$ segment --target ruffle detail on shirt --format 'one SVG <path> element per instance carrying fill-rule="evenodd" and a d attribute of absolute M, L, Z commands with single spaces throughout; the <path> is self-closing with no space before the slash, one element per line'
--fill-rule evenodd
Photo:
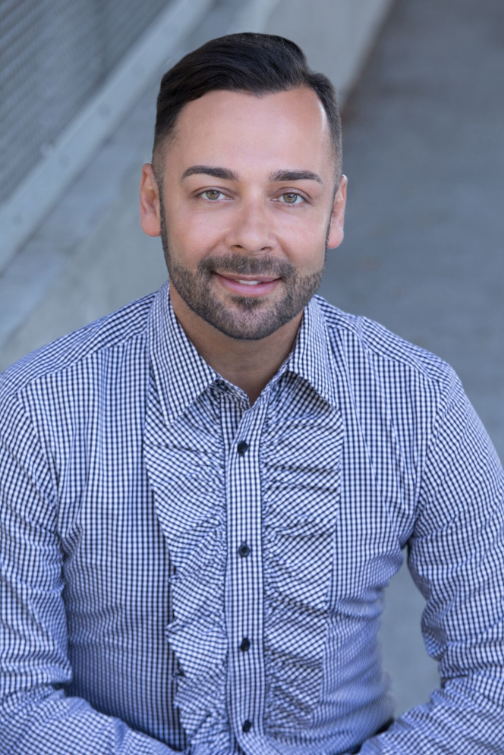
<path fill-rule="evenodd" d="M 167 625 L 165 635 L 177 659 L 181 672 L 177 677 L 177 691 L 173 702 L 180 710 L 181 722 L 186 732 L 193 755 L 221 755 L 231 750 L 230 731 L 226 709 L 227 639 L 224 609 L 224 592 L 226 557 L 226 530 L 224 449 L 219 435 L 220 425 L 209 403 L 198 401 L 169 427 L 164 424 L 157 397 L 152 394 L 146 424 L 145 453 L 150 482 L 153 488 L 155 506 L 175 570 L 171 579 L 174 620 Z M 194 443 L 194 437 L 198 437 L 198 447 Z"/>
<path fill-rule="evenodd" d="M 335 534 L 340 495 L 340 459 L 343 440 L 343 426 L 340 412 L 320 399 L 310 412 L 292 417 L 292 407 L 286 408 L 285 415 L 288 419 L 278 424 L 278 417 L 284 413 L 275 408 L 275 420 L 262 436 L 267 439 L 263 454 L 263 550 L 265 589 L 264 640 L 266 680 L 265 727 L 268 734 L 277 737 L 290 736 L 309 727 L 313 712 L 320 698 L 323 669 L 323 658 L 329 619 L 329 595 L 334 558 Z"/>

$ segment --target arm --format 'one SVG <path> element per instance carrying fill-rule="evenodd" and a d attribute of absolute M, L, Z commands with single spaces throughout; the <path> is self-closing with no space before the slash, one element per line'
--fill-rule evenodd
<path fill-rule="evenodd" d="M 409 567 L 415 582 L 427 601 L 422 620 L 422 631 L 428 653 L 438 661 L 442 687 L 433 692 L 429 702 L 404 713 L 387 732 L 364 743 L 360 754 L 415 755 L 485 755 L 504 752 L 504 583 L 504 473 L 488 436 L 464 392 L 456 374 L 451 370 L 449 384 L 441 398 L 423 473 L 415 528 L 409 543 Z"/>
<path fill-rule="evenodd" d="M 0 755 L 168 755 L 175 752 L 162 743 L 129 728 L 122 720 L 96 712 L 84 699 L 66 696 L 62 686 L 71 680 L 72 671 L 67 655 L 66 617 L 63 599 L 62 556 L 56 531 L 57 506 L 49 463 L 29 419 L 16 399 L 2 397 L 0 413 Z"/>

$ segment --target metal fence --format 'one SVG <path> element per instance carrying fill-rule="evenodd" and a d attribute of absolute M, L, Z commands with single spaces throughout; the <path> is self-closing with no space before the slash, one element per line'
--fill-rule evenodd
<path fill-rule="evenodd" d="M 50 149 L 51 145 L 100 86 L 131 46 L 155 18 L 169 3 L 164 0 L 46 0 L 0 0 L 0 205 Z"/>

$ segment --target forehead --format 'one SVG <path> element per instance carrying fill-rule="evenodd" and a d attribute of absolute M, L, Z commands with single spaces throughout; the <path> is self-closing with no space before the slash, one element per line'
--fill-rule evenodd
<path fill-rule="evenodd" d="M 314 91 L 305 86 L 287 91 L 261 96 L 241 92 L 213 91 L 185 105 L 178 117 L 172 149 L 168 148 L 170 162 L 173 168 L 175 163 L 182 169 L 191 164 L 214 164 L 237 169 L 263 169 L 270 172 L 275 169 L 294 166 L 319 172 L 332 171 L 332 159 L 328 160 L 328 152 L 332 155 L 332 149 L 329 122 L 322 104 Z"/>

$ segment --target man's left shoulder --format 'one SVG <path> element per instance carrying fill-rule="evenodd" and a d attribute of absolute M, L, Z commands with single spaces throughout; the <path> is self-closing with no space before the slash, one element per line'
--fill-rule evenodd
<path fill-rule="evenodd" d="M 331 304 L 323 297 L 316 295 L 314 298 L 323 315 L 333 353 L 342 349 L 363 367 L 367 366 L 373 370 L 381 365 L 392 377 L 395 368 L 414 374 L 430 383 L 449 384 L 453 381 L 455 373 L 450 364 L 435 354 L 405 339 L 381 324 L 365 316 L 348 313 Z"/>

